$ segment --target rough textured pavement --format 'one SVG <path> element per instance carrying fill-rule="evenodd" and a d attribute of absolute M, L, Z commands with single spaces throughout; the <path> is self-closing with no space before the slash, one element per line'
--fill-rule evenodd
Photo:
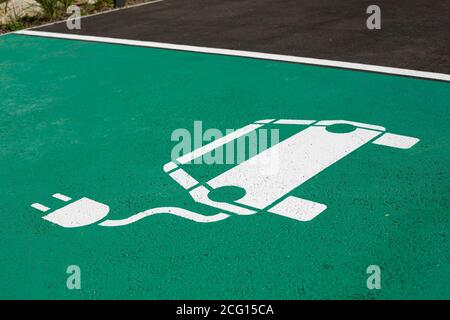
<path fill-rule="evenodd" d="M 450 73 L 450 25 L 449 21 L 450 1 L 415 0 L 411 1 L 392 1 L 380 0 L 375 3 L 381 7 L 382 30 L 368 30 L 366 26 L 366 9 L 374 1 L 351 1 L 322 0 L 312 1 L 280 0 L 247 0 L 235 1 L 213 0 L 164 0 L 163 2 L 137 7 L 83 19 L 81 31 L 69 31 L 64 23 L 44 27 L 38 30 L 151 41 L 282 54 L 379 65 L 443 73 Z"/>
<path fill-rule="evenodd" d="M 0 299 L 446 299 L 450 298 L 449 185 L 450 83 L 377 73 L 221 55 L 12 34 L 0 37 L 0 234 Z M 215 223 L 198 223 L 169 214 L 153 215 L 129 225 L 113 228 L 93 224 L 77 228 L 64 228 L 41 218 L 68 205 L 52 196 L 59 192 L 77 201 L 84 196 L 109 206 L 108 220 L 122 220 L 149 209 L 169 206 L 187 209 L 206 215 L 218 214 L 216 208 L 199 204 L 163 170 L 178 142 L 171 137 L 178 131 L 194 133 L 194 121 L 203 120 L 203 132 L 210 128 L 235 130 L 260 119 L 343 119 L 384 126 L 389 132 L 421 139 L 410 149 L 389 148 L 368 143 L 288 194 L 326 205 L 327 209 L 308 223 L 263 211 L 247 216 L 234 215 Z M 444 72 L 448 61 L 444 3 L 434 7 L 415 1 L 391 10 L 382 3 L 383 30 L 371 32 L 364 29 L 366 2 L 327 6 L 325 1 L 308 6 L 291 1 L 165 1 L 160 3 L 84 19 L 82 32 L 96 35 L 282 53 Z M 226 169 L 222 165 L 193 165 L 182 167 L 203 183 Z M 367 289 L 367 266 L 380 265 L 382 290 Z M 71 264 L 81 267 L 81 290 L 67 290 L 68 269 Z M 46 213 L 33 209 L 30 205 L 37 202 L 50 208 Z M 279 132 L 282 139 L 300 128 L 285 129 Z M 45 29 L 64 32 L 64 23 Z M 408 19 L 413 9 L 416 25 Z"/>
<path fill-rule="evenodd" d="M 64 40 L 11 34 L 0 38 L 0 168 L 2 206 L 0 210 L 0 298 L 69 299 L 405 299 L 441 299 L 450 297 L 448 160 L 450 83 L 381 74 L 255 59 L 72 40 Z M 385 126 L 389 132 L 420 138 L 420 142 L 411 149 L 403 150 L 368 144 L 319 174 L 289 195 L 327 205 L 327 209 L 313 220 L 304 223 L 266 212 L 248 216 L 235 215 L 216 223 L 197 223 L 167 214 L 152 216 L 123 227 L 107 228 L 96 225 L 65 229 L 41 218 L 42 213 L 29 206 L 36 201 L 54 210 L 66 204 L 50 196 L 58 191 L 75 200 L 85 196 L 110 206 L 108 219 L 119 220 L 152 208 L 177 207 L 208 215 L 217 214 L 217 209 L 194 202 L 187 192 L 162 170 L 178 142 L 170 140 L 176 129 L 192 131 L 194 121 L 203 120 L 203 128 L 238 129 L 256 120 L 282 117 L 288 119 L 344 119 Z M 226 169 L 219 165 L 190 165 L 186 170 L 196 178 L 205 181 Z M 82 290 L 66 290 L 66 267 L 73 264 L 80 266 L 82 273 Z M 374 263 L 382 268 L 382 290 L 368 290 L 366 268 Z"/>

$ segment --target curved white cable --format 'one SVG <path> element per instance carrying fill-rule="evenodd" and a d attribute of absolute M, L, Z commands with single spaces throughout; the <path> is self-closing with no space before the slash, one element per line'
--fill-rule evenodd
<path fill-rule="evenodd" d="M 214 222 L 226 219 L 230 215 L 223 213 L 219 213 L 214 215 L 208 216 L 203 215 L 184 209 L 176 207 L 160 207 L 147 210 L 136 214 L 124 219 L 118 220 L 107 220 L 100 223 L 99 225 L 108 227 L 121 226 L 133 223 L 148 216 L 165 213 L 166 214 L 171 214 L 197 222 L 204 223 Z"/>

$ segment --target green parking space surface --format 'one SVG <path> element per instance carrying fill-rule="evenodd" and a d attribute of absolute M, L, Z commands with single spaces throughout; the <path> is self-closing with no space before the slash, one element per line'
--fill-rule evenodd
<path fill-rule="evenodd" d="M 450 297 L 449 194 L 449 130 L 450 84 L 444 82 L 298 64 L 178 51 L 16 35 L 0 36 L 0 299 L 278 299 L 441 299 Z M 41 219 L 44 214 L 29 206 L 37 201 L 55 210 L 64 204 L 50 195 L 61 193 L 75 199 L 87 197 L 110 206 L 109 219 L 121 219 L 153 207 L 174 206 L 212 215 L 218 210 L 195 203 L 162 169 L 176 143 L 171 141 L 171 133 L 178 128 L 192 129 L 194 120 L 202 120 L 204 128 L 237 129 L 257 120 L 270 119 L 343 119 L 384 126 L 390 132 L 419 138 L 420 142 L 411 149 L 403 150 L 368 144 L 319 174 L 292 193 L 297 196 L 326 204 L 329 208 L 310 222 L 301 222 L 265 212 L 249 216 L 233 216 L 223 221 L 202 224 L 166 214 L 155 215 L 123 227 L 104 227 L 96 225 L 67 229 Z M 382 290 L 368 290 L 366 267 L 377 264 L 382 270 Z M 81 290 L 68 290 L 66 267 L 77 264 L 81 269 Z M 203 164 L 205 175 L 212 169 Z"/>

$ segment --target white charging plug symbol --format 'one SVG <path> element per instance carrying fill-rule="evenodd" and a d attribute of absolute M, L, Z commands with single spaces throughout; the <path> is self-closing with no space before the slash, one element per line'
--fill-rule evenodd
<path fill-rule="evenodd" d="M 72 199 L 69 197 L 58 193 L 51 195 L 65 203 L 63 207 L 59 208 L 44 216 L 41 218 L 66 228 L 80 227 L 94 223 L 104 218 L 109 212 L 109 206 L 85 197 L 79 199 L 73 202 L 69 203 Z M 51 209 L 39 203 L 35 203 L 30 206 L 42 212 L 49 212 Z"/>
<path fill-rule="evenodd" d="M 43 219 L 66 228 L 80 227 L 96 223 L 103 219 L 109 212 L 109 206 L 88 198 L 84 197 L 72 202 L 71 198 L 59 193 L 51 195 L 62 201 L 66 204 L 61 208 L 57 209 L 42 217 Z M 146 217 L 157 214 L 169 214 L 177 216 L 200 223 L 206 223 L 219 221 L 228 218 L 230 215 L 223 213 L 218 213 L 210 216 L 204 215 L 184 209 L 175 207 L 161 207 L 150 209 L 133 215 L 126 219 L 114 220 L 105 220 L 98 224 L 107 227 L 124 226 L 135 222 Z M 47 212 L 52 209 L 39 203 L 34 203 L 30 206 L 42 212 Z"/>

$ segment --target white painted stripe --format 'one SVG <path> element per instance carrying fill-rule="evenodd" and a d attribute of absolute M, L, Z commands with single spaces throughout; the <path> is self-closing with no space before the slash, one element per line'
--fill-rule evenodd
<path fill-rule="evenodd" d="M 408 149 L 414 146 L 419 140 L 418 138 L 388 133 L 386 133 L 374 141 L 373 142 L 374 144 L 387 146 L 397 148 L 404 149 Z"/>
<path fill-rule="evenodd" d="M 256 123 L 265 124 L 273 122 L 275 119 L 264 119 L 266 120 L 260 120 L 254 122 Z"/>
<path fill-rule="evenodd" d="M 38 203 L 34 203 L 30 206 L 33 207 L 35 209 L 36 209 L 42 212 L 46 212 L 46 211 L 50 210 L 50 208 Z"/>
<path fill-rule="evenodd" d="M 295 120 L 285 119 L 281 119 L 277 121 L 275 121 L 275 124 L 292 125 L 309 125 L 315 122 L 317 120 Z"/>
<path fill-rule="evenodd" d="M 107 220 L 99 224 L 99 225 L 108 227 L 121 226 L 127 225 L 135 222 L 148 216 L 151 216 L 157 214 L 169 214 L 174 215 L 197 222 L 203 223 L 216 222 L 225 219 L 230 216 L 224 213 L 219 213 L 214 215 L 208 216 L 202 215 L 185 209 L 174 207 L 162 207 L 160 208 L 154 208 L 134 215 L 128 218 L 120 220 Z"/>
<path fill-rule="evenodd" d="M 188 174 L 182 169 L 179 169 L 169 174 L 169 176 L 173 179 L 185 189 L 189 189 L 193 187 L 198 184 L 198 180 L 197 182 L 193 177 Z"/>
<path fill-rule="evenodd" d="M 224 55 L 251 58 L 271 60 L 304 64 L 331 67 L 373 72 L 404 76 L 446 81 L 450 81 L 450 75 L 446 74 L 421 71 L 364 64 L 330 60 L 283 55 L 246 51 L 235 50 L 184 45 L 155 42 L 132 40 L 82 35 L 67 34 L 27 30 L 14 31 L 15 34 L 53 38 L 85 41 L 146 47 L 175 50 Z"/>
<path fill-rule="evenodd" d="M 63 195 L 59 193 L 55 193 L 57 194 L 53 194 L 52 197 L 53 197 L 66 202 L 72 200 L 70 197 Z"/>
<path fill-rule="evenodd" d="M 217 148 L 254 130 L 264 125 L 262 124 L 250 124 L 229 134 L 210 143 L 206 145 L 196 149 L 193 151 L 177 159 L 180 164 L 185 164 L 193 160 L 198 157 L 203 155 Z"/>
<path fill-rule="evenodd" d="M 173 170 L 173 169 L 177 168 L 177 164 L 173 162 L 168 162 L 170 163 L 166 163 L 163 167 L 164 172 L 168 172 Z"/>
<path fill-rule="evenodd" d="M 309 221 L 316 217 L 319 214 L 324 211 L 327 207 L 326 205 L 303 199 L 291 196 L 289 196 L 281 202 L 276 205 L 272 208 L 267 211 L 282 216 L 283 216 L 300 221 Z"/>
<path fill-rule="evenodd" d="M 323 126 L 328 126 L 336 124 L 346 124 L 351 125 L 362 128 L 365 128 L 378 131 L 383 131 L 387 130 L 384 127 L 376 125 L 367 124 L 358 122 L 343 120 L 323 120 L 318 122 L 314 125 Z"/>

